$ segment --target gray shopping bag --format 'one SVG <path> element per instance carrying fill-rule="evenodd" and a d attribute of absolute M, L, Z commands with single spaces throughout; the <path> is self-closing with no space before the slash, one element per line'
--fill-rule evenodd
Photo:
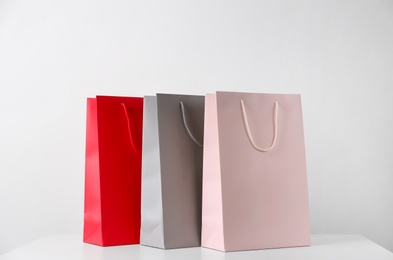
<path fill-rule="evenodd" d="M 158 94 L 154 96 L 145 96 L 144 107 L 142 170 L 142 187 L 141 244 L 166 249 L 201 246 L 201 201 L 203 154 L 204 106 L 204 96 Z"/>

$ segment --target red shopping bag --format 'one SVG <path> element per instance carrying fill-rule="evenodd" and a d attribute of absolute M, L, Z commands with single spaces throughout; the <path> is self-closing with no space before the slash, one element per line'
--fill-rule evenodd
<path fill-rule="evenodd" d="M 140 240 L 141 179 L 141 161 L 143 106 L 143 98 L 99 96 L 87 99 L 87 116 L 86 139 L 84 226 L 83 242 L 104 246 L 110 246 L 132 244 L 138 244 Z"/>

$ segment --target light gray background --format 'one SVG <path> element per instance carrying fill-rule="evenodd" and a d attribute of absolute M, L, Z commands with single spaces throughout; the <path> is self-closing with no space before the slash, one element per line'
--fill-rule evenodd
<path fill-rule="evenodd" d="M 393 113 L 393 1 L 336 0 L 332 1 L 267 1 L 253 0 L 199 1 L 67 0 L 0 0 L 0 254 L 47 234 L 82 232 L 83 217 L 84 157 L 86 97 L 101 94 L 139 96 L 159 92 L 197 94 L 219 90 L 257 92 L 302 93 L 309 185 L 312 233 L 359 233 L 393 251 Z"/>

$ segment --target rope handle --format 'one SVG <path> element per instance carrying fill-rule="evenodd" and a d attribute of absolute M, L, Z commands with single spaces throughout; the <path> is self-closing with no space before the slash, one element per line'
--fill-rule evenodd
<path fill-rule="evenodd" d="M 181 111 L 182 119 L 183 124 L 188 134 L 188 135 L 192 141 L 200 147 L 204 147 L 203 146 L 195 137 L 191 132 L 187 123 L 185 113 L 185 108 L 183 102 L 184 101 L 181 101 L 179 102 Z"/>
<path fill-rule="evenodd" d="M 136 148 L 132 135 L 131 126 L 131 121 L 129 113 L 126 105 L 124 104 L 126 103 L 121 103 L 127 120 L 128 130 L 129 135 L 130 139 L 131 145 L 134 151 L 139 154 L 141 153 L 139 149 Z"/>
<path fill-rule="evenodd" d="M 266 148 L 262 148 L 257 146 L 252 136 L 248 122 L 246 111 L 243 100 L 241 98 L 241 106 L 243 121 L 246 132 L 249 139 L 253 147 L 257 150 L 261 152 L 266 152 L 271 150 L 275 146 L 277 138 L 278 128 L 278 102 L 279 101 L 275 100 L 274 105 L 274 134 L 272 143 L 270 147 Z"/>

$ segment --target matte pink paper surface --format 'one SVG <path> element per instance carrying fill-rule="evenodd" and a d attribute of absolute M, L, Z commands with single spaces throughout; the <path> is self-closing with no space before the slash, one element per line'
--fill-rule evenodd
<path fill-rule="evenodd" d="M 217 92 L 206 99 L 205 152 L 203 184 L 204 188 L 203 193 L 202 242 L 203 246 L 224 251 L 233 251 L 310 245 L 310 234 L 306 166 L 302 115 L 300 95 L 235 93 L 231 92 Z M 241 112 L 240 99 L 243 99 L 252 136 L 257 145 L 263 147 L 269 147 L 272 143 L 274 132 L 274 101 L 278 101 L 278 127 L 276 144 L 269 152 L 258 152 L 251 144 L 246 132 Z"/>
<path fill-rule="evenodd" d="M 216 94 L 206 94 L 205 101 L 204 147 L 209 147 L 204 149 L 203 166 L 203 182 L 202 225 L 202 246 L 216 249 L 224 251 L 223 223 L 222 206 L 222 199 L 220 161 L 219 155 L 218 132 L 216 100 Z"/>

